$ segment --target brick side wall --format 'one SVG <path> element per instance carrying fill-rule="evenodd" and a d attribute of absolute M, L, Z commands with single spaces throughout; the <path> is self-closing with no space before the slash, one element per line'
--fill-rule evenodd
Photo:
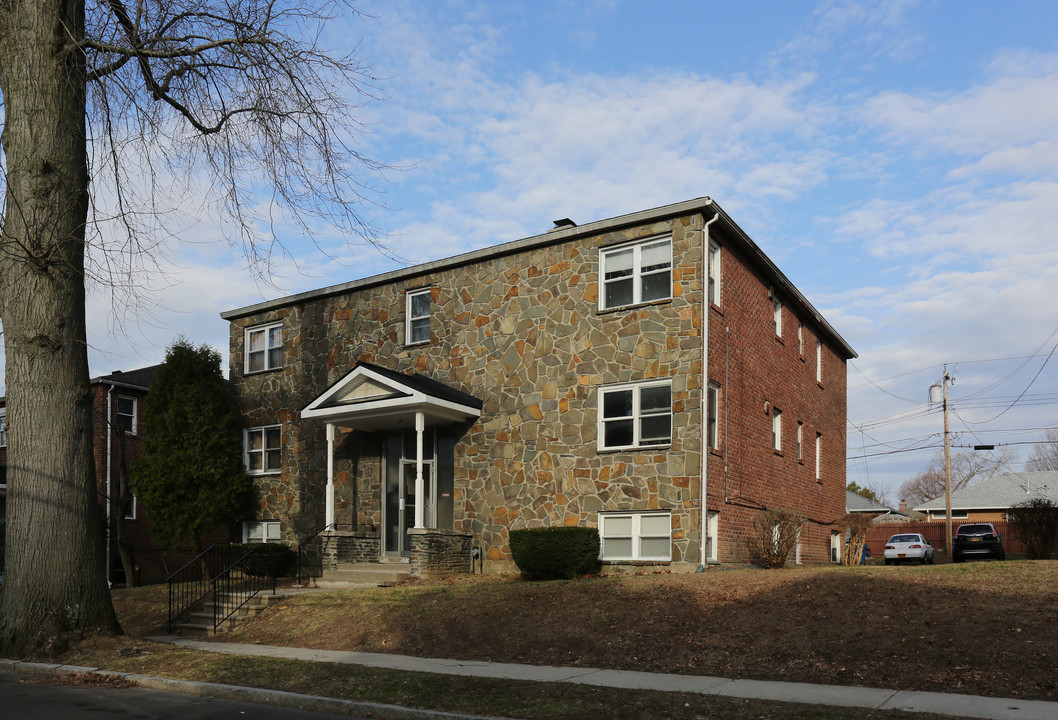
<path fill-rule="evenodd" d="M 846 366 L 843 358 L 824 342 L 821 381 L 816 382 L 816 354 L 817 326 L 792 312 L 793 298 L 784 297 L 749 266 L 745 258 L 722 239 L 721 305 L 712 305 L 709 314 L 709 378 L 720 385 L 720 448 L 710 453 L 707 477 L 710 510 L 719 511 L 719 560 L 723 562 L 751 560 L 753 518 L 761 507 L 788 509 L 807 515 L 809 521 L 802 531 L 802 563 L 829 562 L 831 523 L 844 514 L 846 417 Z M 772 450 L 772 413 L 776 408 L 782 411 L 782 452 Z M 775 334 L 773 298 L 782 300 L 782 338 Z M 821 436 L 820 480 L 816 479 L 816 434 Z M 802 430 L 802 450 L 800 459 L 796 443 L 798 422 Z M 798 321 L 803 322 L 801 344 L 798 340 Z"/>
<path fill-rule="evenodd" d="M 545 525 L 597 525 L 600 510 L 672 509 L 673 562 L 698 564 L 701 508 L 702 362 L 702 217 L 696 214 L 503 256 L 402 281 L 323 297 L 240 318 L 231 323 L 231 376 L 242 397 L 248 426 L 283 424 L 283 472 L 260 479 L 259 519 L 282 519 L 284 539 L 295 540 L 323 522 L 326 459 L 325 424 L 301 419 L 298 412 L 362 360 L 402 372 L 419 372 L 484 400 L 482 416 L 456 443 L 455 530 L 480 538 L 490 569 L 510 568 L 508 530 Z M 760 507 L 786 507 L 811 516 L 802 539 L 803 562 L 829 561 L 829 523 L 844 513 L 845 362 L 825 345 L 823 384 L 815 383 L 815 329 L 805 317 L 805 357 L 797 354 L 797 318 L 787 309 L 782 340 L 775 337 L 767 285 L 720 236 L 723 252 L 723 302 L 709 310 L 709 379 L 722 384 L 721 447 L 708 460 L 708 507 L 720 513 L 720 560 L 748 561 L 748 527 Z M 670 377 L 673 391 L 672 446 L 643 452 L 600 452 L 597 448 L 597 404 L 600 385 Z M 673 240 L 673 299 L 615 311 L 598 311 L 598 247 L 671 232 Z M 336 519 L 344 528 L 378 530 L 382 523 L 380 435 L 346 431 L 335 444 Z M 284 329 L 283 368 L 270 372 L 244 374 L 244 329 L 279 321 Z M 431 339 L 427 345 L 404 345 L 405 291 L 431 287 Z M 771 451 L 771 420 L 764 413 L 765 402 L 784 411 L 787 449 L 780 455 Z M 822 483 L 814 480 L 815 433 L 823 436 Z M 797 421 L 804 422 L 805 456 L 799 463 L 793 445 Z"/>

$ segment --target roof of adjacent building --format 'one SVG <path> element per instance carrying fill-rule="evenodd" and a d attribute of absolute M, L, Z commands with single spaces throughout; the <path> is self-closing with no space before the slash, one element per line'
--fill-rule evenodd
<path fill-rule="evenodd" d="M 853 349 L 753 241 L 714 200 L 707 196 L 695 199 L 619 216 L 582 225 L 564 225 L 545 233 L 393 271 L 222 312 L 221 317 L 229 321 L 250 315 L 333 295 L 395 282 L 421 275 L 483 261 L 505 255 L 569 241 L 577 238 L 693 213 L 715 214 L 718 221 L 735 244 L 760 271 L 767 280 L 777 286 L 783 299 L 804 316 L 812 318 L 824 336 L 848 359 L 858 357 Z"/>
<path fill-rule="evenodd" d="M 889 507 L 878 503 L 851 491 L 846 490 L 846 512 L 851 513 L 855 512 L 866 513 L 895 513 L 896 511 Z"/>
<path fill-rule="evenodd" d="M 115 371 L 108 375 L 91 378 L 91 384 L 102 383 L 133 388 L 147 390 L 161 368 L 161 364 L 127 371 Z"/>
<path fill-rule="evenodd" d="M 1032 499 L 1040 498 L 1058 502 L 1058 471 L 1041 471 L 1039 472 L 1020 472 L 997 475 L 973 485 L 951 492 L 952 510 L 972 510 L 1005 509 Z M 941 496 L 916 507 L 916 511 L 945 510 L 945 497 Z"/>

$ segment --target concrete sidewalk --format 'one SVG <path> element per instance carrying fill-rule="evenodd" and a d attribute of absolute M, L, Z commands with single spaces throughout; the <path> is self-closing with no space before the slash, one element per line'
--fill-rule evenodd
<path fill-rule="evenodd" d="M 356 665 L 375 668 L 533 682 L 558 682 L 618 688 L 697 693 L 745 699 L 792 702 L 880 710 L 896 710 L 992 720 L 1055 720 L 1058 716 L 1058 702 L 998 698 L 956 694 L 770 681 L 742 680 L 714 677 L 566 667 L 520 665 L 516 664 L 425 658 L 386 654 L 320 650 L 232 643 L 203 642 L 172 636 L 155 636 L 147 639 L 210 652 Z"/>

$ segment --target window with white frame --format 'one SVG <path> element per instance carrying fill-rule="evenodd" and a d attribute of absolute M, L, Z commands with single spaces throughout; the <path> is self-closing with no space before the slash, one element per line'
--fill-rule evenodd
<path fill-rule="evenodd" d="M 823 353 L 821 340 L 816 340 L 816 382 L 822 382 L 822 357 Z"/>
<path fill-rule="evenodd" d="M 243 523 L 243 543 L 277 543 L 281 541 L 280 528 L 280 521 L 248 521 Z"/>
<path fill-rule="evenodd" d="M 410 345 L 430 342 L 431 316 L 431 292 L 430 287 L 418 290 L 406 292 L 406 344 Z"/>
<path fill-rule="evenodd" d="M 611 450 L 670 445 L 672 437 L 672 418 L 671 381 L 665 380 L 602 387 L 599 391 L 598 434 L 598 446 L 600 450 Z"/>
<path fill-rule="evenodd" d="M 801 528 L 798 528 L 796 532 L 796 540 L 794 558 L 794 562 L 798 565 L 802 563 L 801 554 Z"/>
<path fill-rule="evenodd" d="M 131 495 L 123 502 L 124 508 L 123 517 L 127 520 L 135 520 L 137 512 L 137 498 L 135 495 Z"/>
<path fill-rule="evenodd" d="M 831 563 L 836 564 L 841 564 L 841 534 L 838 532 L 832 531 L 830 535 L 830 547 Z"/>
<path fill-rule="evenodd" d="M 802 461 L 804 459 L 803 448 L 803 422 L 798 421 L 797 426 L 796 440 L 797 448 L 797 457 L 798 461 Z"/>
<path fill-rule="evenodd" d="M 804 349 L 803 322 L 799 320 L 798 323 L 797 335 L 798 341 L 798 352 L 800 356 L 804 356 Z"/>
<path fill-rule="evenodd" d="M 718 422 L 719 412 L 719 399 L 720 389 L 718 384 L 714 382 L 710 382 L 708 386 L 707 397 L 707 447 L 710 449 L 719 449 L 719 426 Z"/>
<path fill-rule="evenodd" d="M 281 469 L 282 430 L 280 425 L 275 425 L 245 429 L 244 434 L 244 460 L 248 473 L 257 474 L 278 473 Z"/>
<path fill-rule="evenodd" d="M 714 511 L 708 511 L 707 516 L 706 539 L 706 561 L 718 562 L 718 535 L 719 513 Z"/>
<path fill-rule="evenodd" d="M 783 306 L 781 300 L 775 298 L 773 305 L 774 329 L 776 337 L 782 337 L 782 312 Z"/>
<path fill-rule="evenodd" d="M 600 250 L 600 274 L 602 289 L 599 300 L 601 310 L 634 305 L 672 298 L 672 245 L 671 236 L 608 249 Z"/>
<path fill-rule="evenodd" d="M 599 527 L 601 542 L 600 558 L 605 561 L 670 561 L 672 556 L 671 543 L 671 512 L 645 512 L 599 513 Z"/>
<path fill-rule="evenodd" d="M 782 411 L 773 407 L 772 416 L 773 448 L 776 452 L 780 452 L 782 449 Z"/>
<path fill-rule="evenodd" d="M 6 408 L 0 408 L 0 447 L 7 447 L 7 431 Z"/>
<path fill-rule="evenodd" d="M 132 435 L 136 434 L 137 428 L 137 398 L 120 395 L 116 397 L 115 420 L 116 428 L 120 431 Z"/>
<path fill-rule="evenodd" d="M 818 482 L 821 478 L 821 460 L 822 438 L 821 434 L 817 433 L 815 443 L 815 478 Z"/>
<path fill-rule="evenodd" d="M 708 297 L 710 302 L 715 305 L 719 306 L 721 299 L 721 250 L 719 244 L 711 241 L 709 246 L 708 261 Z"/>
<path fill-rule="evenodd" d="M 249 328 L 245 331 L 245 371 L 251 373 L 276 369 L 282 366 L 283 339 L 282 324 L 276 323 L 268 325 Z"/>

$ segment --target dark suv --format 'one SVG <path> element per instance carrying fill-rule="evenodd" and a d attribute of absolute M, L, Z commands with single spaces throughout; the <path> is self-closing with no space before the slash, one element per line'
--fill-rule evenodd
<path fill-rule="evenodd" d="M 991 523 L 976 523 L 963 525 L 958 528 L 953 541 L 952 561 L 956 563 L 961 562 L 967 558 L 981 557 L 986 558 L 990 557 L 1000 561 L 1006 559 L 1001 537 Z"/>

